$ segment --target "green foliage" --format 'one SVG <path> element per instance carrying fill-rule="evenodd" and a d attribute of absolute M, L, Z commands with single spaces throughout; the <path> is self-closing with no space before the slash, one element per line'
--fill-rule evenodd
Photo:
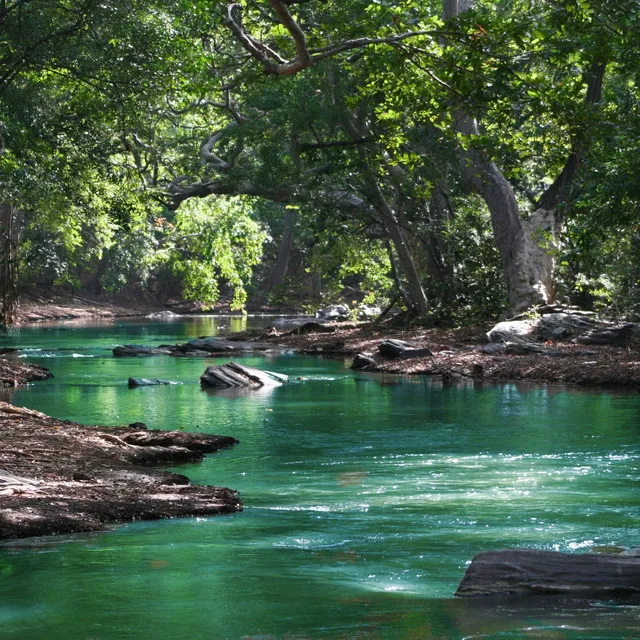
<path fill-rule="evenodd" d="M 164 219 L 157 221 L 167 228 L 166 248 L 167 258 L 173 270 L 182 280 L 183 294 L 187 299 L 197 299 L 211 306 L 219 299 L 222 286 L 229 286 L 233 292 L 232 308 L 243 309 L 247 296 L 246 288 L 252 276 L 253 268 L 260 260 L 262 253 L 262 245 L 268 236 L 258 223 L 251 218 L 251 201 L 243 198 L 208 198 L 200 200 L 191 200 L 184 204 L 175 215 L 173 224 Z"/>

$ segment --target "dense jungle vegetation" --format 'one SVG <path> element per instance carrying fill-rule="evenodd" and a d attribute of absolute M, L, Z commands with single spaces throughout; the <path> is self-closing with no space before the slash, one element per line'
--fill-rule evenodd
<path fill-rule="evenodd" d="M 210 306 L 223 297 L 240 309 L 248 302 L 278 304 L 311 300 L 390 302 L 433 324 L 471 322 L 555 300 L 634 319 L 640 317 L 640 7 L 638 0 L 366 0 L 1 0 L 0 5 L 0 310 L 3 323 L 11 323 L 18 290 L 29 285 L 66 285 L 96 294 L 123 292 L 199 300 Z"/>

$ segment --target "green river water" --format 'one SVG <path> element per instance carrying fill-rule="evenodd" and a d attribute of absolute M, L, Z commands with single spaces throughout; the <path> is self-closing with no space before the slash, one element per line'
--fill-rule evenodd
<path fill-rule="evenodd" d="M 172 323 L 117 322 L 90 326 L 63 325 L 28 329 L 0 337 L 0 346 L 27 347 L 27 360 L 50 367 L 56 378 L 2 395 L 2 399 L 82 423 L 119 424 L 143 421 L 153 428 L 181 428 L 235 436 L 240 445 L 178 470 L 196 482 L 225 485 L 240 491 L 246 510 L 231 516 L 124 524 L 104 533 L 23 540 L 0 545 L 0 640 L 218 639 L 417 638 L 640 638 L 640 602 L 549 598 L 466 600 L 452 597 L 471 557 L 477 552 L 509 546 L 587 552 L 596 545 L 639 545 L 640 507 L 640 395 L 608 391 L 587 393 L 571 388 L 507 384 L 446 386 L 429 379 L 379 377 L 351 372 L 342 360 L 281 355 L 241 358 L 243 363 L 289 374 L 291 383 L 267 393 L 233 394 L 204 392 L 197 381 L 209 360 L 165 357 L 113 359 L 110 348 L 121 343 L 158 344 L 241 329 L 243 319 L 200 318 Z M 155 377 L 177 381 L 180 385 L 127 389 L 128 376 Z"/>

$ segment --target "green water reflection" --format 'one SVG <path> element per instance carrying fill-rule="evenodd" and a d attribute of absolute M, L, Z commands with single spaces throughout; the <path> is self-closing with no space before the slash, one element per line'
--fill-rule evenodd
<path fill-rule="evenodd" d="M 480 603 L 451 599 L 468 560 L 481 550 L 511 546 L 580 551 L 602 544 L 638 545 L 640 449 L 638 445 L 640 397 L 607 393 L 581 393 L 557 387 L 443 385 L 429 380 L 382 378 L 352 374 L 341 361 L 285 355 L 242 361 L 291 375 L 291 384 L 268 393 L 248 395 L 205 393 L 196 383 L 205 366 L 215 361 L 167 358 L 115 359 L 103 348 L 133 329 L 103 327 L 81 334 L 71 331 L 42 346 L 59 350 L 37 360 L 50 367 L 57 378 L 15 392 L 12 401 L 61 417 L 90 423 L 119 424 L 142 420 L 152 427 L 199 430 L 236 436 L 239 446 L 179 470 L 198 482 L 229 485 L 241 491 L 247 510 L 234 516 L 129 524 L 101 534 L 15 543 L 0 547 L 0 639 L 217 638 L 620 638 L 640 636 L 639 603 L 528 601 Z M 170 379 L 181 384 L 128 390 L 126 380 L 131 375 Z M 155 336 L 151 327 L 139 342 L 157 344 L 189 327 L 162 325 Z M 31 346 L 36 348 L 39 333 L 33 332 Z"/>

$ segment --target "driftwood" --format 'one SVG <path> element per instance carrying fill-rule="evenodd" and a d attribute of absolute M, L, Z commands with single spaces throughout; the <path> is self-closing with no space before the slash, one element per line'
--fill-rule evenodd
<path fill-rule="evenodd" d="M 598 594 L 640 594 L 640 557 L 592 553 L 580 554 L 569 554 L 557 552 L 521 549 L 483 552 L 475 556 L 467 570 L 456 592 L 456 596 L 477 596 L 536 593 L 585 595 Z"/>
<path fill-rule="evenodd" d="M 211 387 L 224 388 L 239 388 L 258 389 L 264 387 L 270 387 L 282 384 L 288 382 L 288 376 L 268 371 L 263 371 L 253 368 L 244 366 L 233 362 L 222 365 L 208 367 L 200 378 L 202 385 Z"/>

